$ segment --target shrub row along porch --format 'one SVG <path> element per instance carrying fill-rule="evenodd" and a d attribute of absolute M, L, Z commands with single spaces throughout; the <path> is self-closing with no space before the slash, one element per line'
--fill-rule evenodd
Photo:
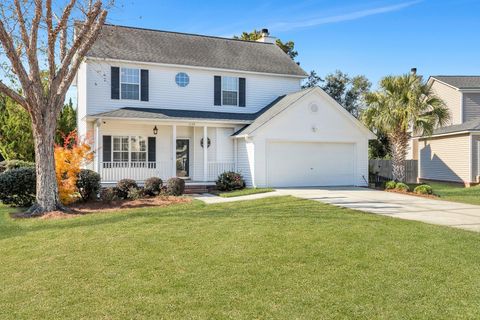
<path fill-rule="evenodd" d="M 217 125 L 204 125 L 177 123 L 160 124 L 156 122 L 139 121 L 135 122 L 109 119 L 98 119 L 88 131 L 93 131 L 93 147 L 97 152 L 91 168 L 99 173 L 103 184 L 112 184 L 126 178 L 136 180 L 139 184 L 151 177 L 159 177 L 165 180 L 172 177 L 180 177 L 193 181 L 210 182 L 215 181 L 219 174 L 228 171 L 236 171 L 235 157 L 236 143 L 231 137 L 236 128 Z"/>

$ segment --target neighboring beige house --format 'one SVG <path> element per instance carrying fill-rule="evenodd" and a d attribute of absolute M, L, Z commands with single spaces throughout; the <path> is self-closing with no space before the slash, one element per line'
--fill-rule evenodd
<path fill-rule="evenodd" d="M 437 95 L 446 103 L 451 113 L 450 125 L 436 129 L 431 137 L 419 137 L 412 139 L 409 154 L 410 159 L 419 159 L 419 179 L 457 182 L 469 185 L 478 183 L 480 174 L 479 166 L 480 138 L 480 76 L 431 76 L 428 81 Z"/>

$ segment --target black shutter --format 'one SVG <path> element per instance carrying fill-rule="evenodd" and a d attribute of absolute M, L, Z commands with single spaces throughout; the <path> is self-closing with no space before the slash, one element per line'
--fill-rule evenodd
<path fill-rule="evenodd" d="M 244 78 L 239 78 L 239 106 L 241 107 L 245 107 L 246 105 L 246 79 Z"/>
<path fill-rule="evenodd" d="M 216 106 L 220 106 L 221 104 L 221 76 L 214 76 L 214 105 Z"/>
<path fill-rule="evenodd" d="M 118 67 L 111 67 L 111 99 L 119 99 L 120 97 L 120 68 Z"/>
<path fill-rule="evenodd" d="M 142 69 L 141 72 L 141 101 L 149 101 L 149 71 L 147 70 Z"/>
<path fill-rule="evenodd" d="M 112 137 L 108 135 L 104 135 L 103 138 L 103 162 L 111 162 L 112 158 L 111 160 L 112 141 Z"/>
<path fill-rule="evenodd" d="M 154 137 L 148 137 L 148 161 L 151 162 L 155 162 L 156 160 L 156 138 Z"/>

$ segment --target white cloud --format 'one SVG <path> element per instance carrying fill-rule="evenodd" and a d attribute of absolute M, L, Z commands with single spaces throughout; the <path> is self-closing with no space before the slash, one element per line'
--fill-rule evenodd
<path fill-rule="evenodd" d="M 339 15 L 330 16 L 314 18 L 311 19 L 293 22 L 278 22 L 271 25 L 270 24 L 270 28 L 279 31 L 286 31 L 299 28 L 303 28 L 312 27 L 320 25 L 336 23 L 346 21 L 356 20 L 370 16 L 375 15 L 401 10 L 405 8 L 409 7 L 421 2 L 423 0 L 417 0 L 398 4 L 368 9 L 358 11 Z"/>

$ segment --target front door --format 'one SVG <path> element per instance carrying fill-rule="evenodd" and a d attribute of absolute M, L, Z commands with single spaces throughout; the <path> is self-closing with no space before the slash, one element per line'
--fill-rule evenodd
<path fill-rule="evenodd" d="M 189 177 L 189 140 L 187 139 L 177 139 L 176 142 L 176 173 L 177 177 Z"/>

